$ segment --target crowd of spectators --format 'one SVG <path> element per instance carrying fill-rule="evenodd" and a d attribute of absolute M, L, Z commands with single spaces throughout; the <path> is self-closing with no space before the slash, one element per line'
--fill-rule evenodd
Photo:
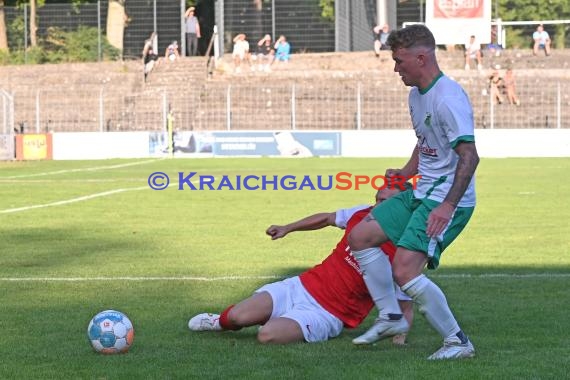
<path fill-rule="evenodd" d="M 251 51 L 250 45 L 247 40 L 247 36 L 243 33 L 239 33 L 234 37 L 233 42 L 232 58 L 234 66 L 234 73 L 241 73 L 245 64 L 251 71 L 270 72 L 271 68 L 274 64 L 280 65 L 289 62 L 291 55 L 291 47 L 285 36 L 281 35 L 273 45 L 271 35 L 266 34 L 259 40 L 255 46 L 255 51 Z"/>

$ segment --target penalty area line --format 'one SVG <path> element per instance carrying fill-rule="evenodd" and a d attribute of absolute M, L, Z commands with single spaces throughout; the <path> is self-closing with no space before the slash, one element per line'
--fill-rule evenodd
<path fill-rule="evenodd" d="M 128 191 L 134 191 L 148 189 L 148 186 L 141 186 L 143 187 L 128 188 L 124 188 L 107 191 L 79 197 L 66 200 L 58 201 L 50 203 L 35 205 L 25 206 L 23 207 L 0 210 L 0 214 L 12 213 L 42 208 L 65 205 L 69 204 L 88 200 L 92 199 L 111 195 Z"/>
<path fill-rule="evenodd" d="M 150 282 L 153 281 L 184 281 L 205 282 L 228 281 L 267 280 L 278 280 L 293 276 L 293 274 L 289 276 L 268 275 L 250 276 L 216 276 L 212 277 L 200 276 L 150 276 L 128 277 L 124 276 L 110 277 L 0 277 L 0 281 L 7 282 L 93 282 L 116 281 Z M 522 274 L 508 273 L 501 274 L 499 273 L 484 273 L 480 274 L 454 274 L 434 275 L 435 278 L 472 278 L 476 279 L 487 278 L 535 279 L 536 278 L 570 278 L 570 273 L 526 273 Z"/>
<path fill-rule="evenodd" d="M 123 168 L 133 166 L 156 162 L 156 161 L 165 160 L 161 158 L 162 159 L 154 159 L 141 161 L 137 161 L 128 163 L 120 164 L 91 167 L 82 168 L 66 169 L 56 171 L 28 174 L 16 175 L 12 176 L 0 177 L 0 180 L 12 179 L 27 178 L 63 174 L 81 172 L 86 172 L 103 170 Z"/>

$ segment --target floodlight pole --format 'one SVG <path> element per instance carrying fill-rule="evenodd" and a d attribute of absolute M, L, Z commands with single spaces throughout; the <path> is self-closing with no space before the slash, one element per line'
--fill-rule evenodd
<path fill-rule="evenodd" d="M 153 3 L 153 30 L 156 34 L 157 30 L 157 5 L 156 0 L 154 0 Z"/>
<path fill-rule="evenodd" d="M 102 49 L 101 42 L 102 44 L 101 37 L 101 7 L 100 0 L 97 3 L 97 19 L 98 39 L 98 62 L 101 62 L 102 56 Z"/>

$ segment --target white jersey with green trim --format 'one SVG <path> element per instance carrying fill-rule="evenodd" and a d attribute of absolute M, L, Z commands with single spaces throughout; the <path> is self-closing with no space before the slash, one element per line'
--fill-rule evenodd
<path fill-rule="evenodd" d="M 444 200 L 452 185 L 459 157 L 453 149 L 461 142 L 474 142 L 474 123 L 472 107 L 467 95 L 459 84 L 441 73 L 426 90 L 421 91 L 416 87 L 412 88 L 409 95 L 409 108 L 414 130 L 418 139 L 417 146 L 419 153 L 418 175 L 422 175 L 413 194 L 418 198 L 426 198 L 440 202 Z M 459 207 L 475 207 L 475 182 L 473 178 L 459 203 Z"/>

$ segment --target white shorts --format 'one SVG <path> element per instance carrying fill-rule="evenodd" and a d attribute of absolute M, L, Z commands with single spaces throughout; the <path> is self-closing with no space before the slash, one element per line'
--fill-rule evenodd
<path fill-rule="evenodd" d="M 270 319 L 281 317 L 288 318 L 296 322 L 301 328 L 305 341 L 310 342 L 321 342 L 336 337 L 342 332 L 343 326 L 343 322 L 323 308 L 307 291 L 302 284 L 298 276 L 297 276 L 266 285 L 255 291 L 255 293 L 266 292 L 272 297 L 273 303 L 273 310 Z"/>

